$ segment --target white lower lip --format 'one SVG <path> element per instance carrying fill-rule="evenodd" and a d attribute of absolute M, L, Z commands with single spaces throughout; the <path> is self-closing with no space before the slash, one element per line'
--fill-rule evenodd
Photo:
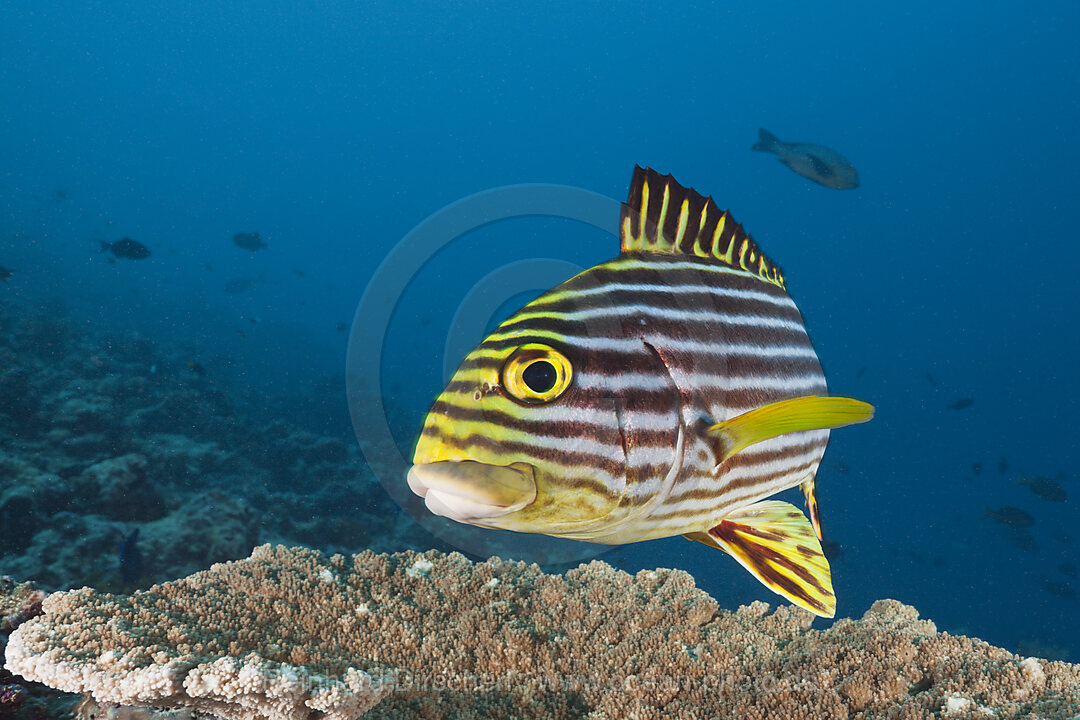
<path fill-rule="evenodd" d="M 429 489 L 424 497 L 426 507 L 434 514 L 462 522 L 498 517 L 514 511 L 510 508 L 478 503 L 464 498 Z"/>
<path fill-rule="evenodd" d="M 434 514 L 463 522 L 489 519 L 516 512 L 531 503 L 535 498 L 536 491 L 531 467 L 523 464 L 507 467 L 502 467 L 467 461 L 414 465 L 409 471 L 407 478 L 410 489 L 425 500 L 425 505 Z"/>

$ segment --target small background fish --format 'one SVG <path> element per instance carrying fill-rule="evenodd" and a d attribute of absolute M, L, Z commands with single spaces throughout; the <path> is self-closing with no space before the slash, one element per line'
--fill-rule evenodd
<path fill-rule="evenodd" d="M 129 237 L 125 237 L 120 240 L 112 242 L 104 241 L 99 241 L 102 253 L 109 252 L 116 258 L 121 258 L 133 260 L 139 260 L 148 258 L 151 254 L 150 249 L 144 244 Z"/>
<path fill-rule="evenodd" d="M 759 141 L 752 146 L 753 150 L 772 153 L 780 156 L 780 161 L 795 172 L 821 185 L 835 189 L 853 189 L 859 186 L 859 177 L 853 165 L 838 152 L 826 146 L 800 142 L 784 142 L 762 127 L 759 131 Z"/>
<path fill-rule="evenodd" d="M 254 233 L 243 232 L 234 234 L 233 239 L 233 243 L 240 248 L 255 252 L 268 246 L 261 238 L 260 234 L 256 232 Z"/>

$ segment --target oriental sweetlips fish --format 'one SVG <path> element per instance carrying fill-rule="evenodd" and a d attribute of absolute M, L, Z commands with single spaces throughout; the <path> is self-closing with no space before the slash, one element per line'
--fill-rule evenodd
<path fill-rule="evenodd" d="M 467 356 L 429 412 L 416 447 L 407 482 L 432 512 L 468 524 L 612 544 L 682 535 L 729 553 L 767 587 L 816 614 L 833 617 L 835 604 L 828 562 L 822 551 L 814 481 L 831 429 L 871 419 L 874 407 L 853 399 L 827 396 L 826 380 L 797 308 L 785 290 L 785 276 L 732 218 L 712 201 L 656 172 L 638 167 L 620 217 L 621 255 L 576 276 L 535 299 L 504 322 Z M 811 520 L 791 504 L 766 498 L 797 485 L 803 489 Z"/>

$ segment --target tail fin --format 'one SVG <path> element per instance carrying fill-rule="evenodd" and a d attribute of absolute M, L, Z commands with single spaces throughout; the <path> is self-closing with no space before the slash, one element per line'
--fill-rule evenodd
<path fill-rule="evenodd" d="M 108 251 L 111 247 L 112 243 L 102 240 L 98 240 L 101 246 L 100 252 L 103 253 Z"/>
<path fill-rule="evenodd" d="M 759 142 L 753 145 L 751 149 L 756 151 L 769 152 L 776 152 L 776 147 L 781 141 L 775 135 L 763 128 L 759 128 Z"/>

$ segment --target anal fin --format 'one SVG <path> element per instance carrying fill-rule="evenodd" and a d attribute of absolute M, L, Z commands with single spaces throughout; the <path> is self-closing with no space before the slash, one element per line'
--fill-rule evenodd
<path fill-rule="evenodd" d="M 835 596 L 832 586 L 830 569 L 811 524 L 799 509 L 785 502 L 768 500 L 758 502 L 734 512 L 706 532 L 692 533 L 684 537 L 722 549 L 733 557 L 767 587 L 797 605 L 817 615 L 832 618 L 835 614 Z"/>

